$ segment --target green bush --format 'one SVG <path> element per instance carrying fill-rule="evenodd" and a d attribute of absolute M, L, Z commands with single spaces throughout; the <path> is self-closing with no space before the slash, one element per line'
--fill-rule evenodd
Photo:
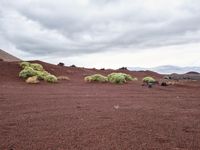
<path fill-rule="evenodd" d="M 27 79 L 28 77 L 32 77 L 37 75 L 37 70 L 36 72 L 33 68 L 29 67 L 25 67 L 19 74 L 19 78 L 20 77 Z"/>
<path fill-rule="evenodd" d="M 46 81 L 52 83 L 56 83 L 58 80 L 56 76 L 50 74 L 48 75 L 43 79 Z"/>
<path fill-rule="evenodd" d="M 39 80 L 45 80 L 46 76 L 51 75 L 51 74 L 46 71 L 37 71 L 37 76 Z"/>
<path fill-rule="evenodd" d="M 108 80 L 109 82 L 119 84 L 126 83 L 126 77 L 121 73 L 112 73 L 108 75 Z"/>
<path fill-rule="evenodd" d="M 106 79 L 108 78 L 100 74 L 93 74 L 95 75 L 88 76 L 83 79 L 87 82 L 107 82 L 108 80 Z"/>
<path fill-rule="evenodd" d="M 126 81 L 133 81 L 134 79 L 131 75 L 123 73 L 120 73 L 125 77 Z"/>
<path fill-rule="evenodd" d="M 26 67 L 30 67 L 30 63 L 28 62 L 21 62 L 20 65 L 20 67 L 24 69 Z"/>
<path fill-rule="evenodd" d="M 20 66 L 24 69 L 21 71 L 20 70 L 19 77 L 25 78 L 23 79 L 26 79 L 30 77 L 34 77 L 35 78 L 30 78 L 31 79 L 27 80 L 27 84 L 30 80 L 30 82 L 35 82 L 34 79 L 37 78 L 37 80 L 44 80 L 48 82 L 53 83 L 57 82 L 57 77 L 51 74 L 44 70 L 43 66 L 39 64 L 35 63 L 32 63 L 32 64 L 28 62 L 23 62 L 19 64 L 21 65 Z"/>
<path fill-rule="evenodd" d="M 123 73 L 112 73 L 108 75 L 108 81 L 112 83 L 120 84 L 125 83 L 128 81 L 132 81 L 137 78 L 134 78 L 130 75 Z"/>
<path fill-rule="evenodd" d="M 144 77 L 143 80 L 144 83 L 155 83 L 157 81 L 152 77 L 151 77 L 147 76 L 149 77 Z"/>
<path fill-rule="evenodd" d="M 34 69 L 35 70 L 39 71 L 43 71 L 44 70 L 42 65 L 36 63 L 32 63 L 31 65 L 30 63 L 30 67 Z"/>

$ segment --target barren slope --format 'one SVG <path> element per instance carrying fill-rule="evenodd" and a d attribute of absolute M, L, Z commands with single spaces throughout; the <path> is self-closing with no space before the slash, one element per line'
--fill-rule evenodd
<path fill-rule="evenodd" d="M 16 77 L 20 69 L 16 63 L 10 63 L 0 62 L 0 75 L 1 79 L 0 84 L 0 149 L 4 150 L 47 150 L 89 150 L 164 150 L 200 150 L 200 144 L 200 87 L 200 83 L 191 83 L 181 86 L 172 86 L 164 87 L 156 86 L 151 89 L 141 86 L 141 82 L 133 82 L 123 85 L 101 84 L 94 84 L 84 83 L 83 77 L 88 74 L 98 73 L 106 74 L 112 71 L 98 71 L 94 69 L 73 68 L 56 66 L 42 63 L 47 70 L 58 75 L 66 75 L 70 77 L 72 81 L 64 81 L 57 84 L 48 84 L 43 82 L 37 85 L 28 85 L 22 80 Z M 151 72 L 132 72 L 131 74 L 137 77 L 141 78 L 146 75 L 150 74 L 158 78 L 161 76 Z"/>
<path fill-rule="evenodd" d="M 4 51 L 0 49 L 0 60 L 11 62 L 20 61 L 20 59 Z"/>

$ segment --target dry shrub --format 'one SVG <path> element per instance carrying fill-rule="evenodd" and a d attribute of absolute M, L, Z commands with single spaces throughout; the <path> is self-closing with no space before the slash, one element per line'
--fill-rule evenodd
<path fill-rule="evenodd" d="M 26 83 L 32 84 L 36 84 L 40 82 L 39 81 L 37 77 L 38 76 L 32 76 L 34 77 L 29 77 L 26 81 Z"/>
<path fill-rule="evenodd" d="M 57 79 L 60 80 L 70 80 L 69 77 L 65 76 L 58 76 Z"/>

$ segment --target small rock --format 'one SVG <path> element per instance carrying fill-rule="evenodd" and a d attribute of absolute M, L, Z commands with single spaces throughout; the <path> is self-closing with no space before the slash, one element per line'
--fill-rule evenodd
<path fill-rule="evenodd" d="M 166 82 L 162 82 L 161 85 L 162 86 L 168 86 Z"/>
<path fill-rule="evenodd" d="M 153 83 L 152 85 L 152 83 L 148 83 L 148 88 L 152 88 Z"/>
<path fill-rule="evenodd" d="M 119 109 L 119 105 L 114 105 L 114 109 Z"/>

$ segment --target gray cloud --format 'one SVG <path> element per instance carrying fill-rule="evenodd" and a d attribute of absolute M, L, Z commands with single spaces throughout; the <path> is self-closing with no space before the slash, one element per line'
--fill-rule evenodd
<path fill-rule="evenodd" d="M 37 55 L 62 55 L 71 56 L 81 54 L 116 50 L 121 49 L 129 51 L 134 51 L 154 47 L 192 43 L 200 43 L 200 2 L 196 0 L 179 0 L 175 1 L 171 0 L 168 1 L 164 0 L 157 1 L 153 0 L 104 0 L 100 1 L 94 0 L 59 0 L 55 1 L 43 0 L 20 0 L 10 1 L 2 0 L 0 4 L 1 9 L 0 14 L 1 17 L 0 22 L 0 41 L 6 41 L 17 49 L 22 51 Z"/>

